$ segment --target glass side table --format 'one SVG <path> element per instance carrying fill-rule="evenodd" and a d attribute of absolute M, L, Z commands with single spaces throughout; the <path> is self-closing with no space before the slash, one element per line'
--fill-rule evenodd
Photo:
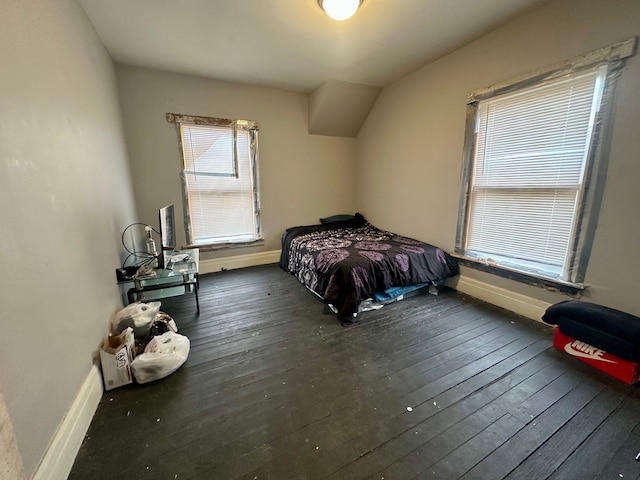
<path fill-rule="evenodd" d="M 199 286 L 198 274 L 199 254 L 199 249 L 184 249 L 186 250 L 175 251 L 170 255 L 166 256 L 166 268 L 152 270 L 155 275 L 146 277 L 125 279 L 118 281 L 119 285 L 127 286 L 133 284 L 127 291 L 128 302 L 156 300 L 160 298 L 183 295 L 187 293 L 194 293 L 198 315 L 200 312 L 198 292 Z"/>

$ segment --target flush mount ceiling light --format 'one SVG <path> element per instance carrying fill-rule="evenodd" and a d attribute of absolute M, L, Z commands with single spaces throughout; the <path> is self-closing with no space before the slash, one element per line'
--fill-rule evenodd
<path fill-rule="evenodd" d="M 341 21 L 349 18 L 354 15 L 363 2 L 363 0 L 317 0 L 320 6 L 327 14 L 327 15 L 333 19 Z"/>

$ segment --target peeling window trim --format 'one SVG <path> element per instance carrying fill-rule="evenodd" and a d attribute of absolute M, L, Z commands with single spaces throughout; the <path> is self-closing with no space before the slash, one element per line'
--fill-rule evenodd
<path fill-rule="evenodd" d="M 638 37 L 634 36 L 628 39 L 564 61 L 532 71 L 507 81 L 499 82 L 491 86 L 470 92 L 467 96 L 467 104 L 472 104 L 478 101 L 522 88 L 527 85 L 532 85 L 544 80 L 549 80 L 568 75 L 599 63 L 610 62 L 634 56 L 636 52 Z"/>
<path fill-rule="evenodd" d="M 239 120 L 214 117 L 197 116 L 177 113 L 166 113 L 166 121 L 170 123 L 174 123 L 178 124 L 182 123 L 186 124 L 210 126 L 231 127 L 236 126 L 234 127 L 240 130 L 259 130 L 257 122 L 248 120 Z"/>
<path fill-rule="evenodd" d="M 533 286 L 540 287 L 550 291 L 563 293 L 575 298 L 580 298 L 589 286 L 584 284 L 565 282 L 531 274 L 501 266 L 488 263 L 466 257 L 460 254 L 452 254 L 458 260 L 461 265 L 480 271 L 523 283 Z"/>

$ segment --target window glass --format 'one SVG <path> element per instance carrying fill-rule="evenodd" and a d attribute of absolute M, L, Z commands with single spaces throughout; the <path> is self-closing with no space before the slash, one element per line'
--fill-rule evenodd
<path fill-rule="evenodd" d="M 465 253 L 469 256 L 491 260 L 497 263 L 554 278 L 563 278 L 578 211 L 584 172 L 589 150 L 594 117 L 599 107 L 605 69 L 594 69 L 566 78 L 478 102 L 477 109 L 475 143 L 468 213 L 468 227 L 465 240 Z"/>
<path fill-rule="evenodd" d="M 179 129 L 182 147 L 183 167 L 182 175 L 185 198 L 187 231 L 187 242 L 194 245 L 206 245 L 251 242 L 260 239 L 259 216 L 259 200 L 257 178 L 257 128 L 238 128 L 238 121 L 229 125 L 199 125 L 180 122 Z"/>
<path fill-rule="evenodd" d="M 611 104 L 616 81 L 622 71 L 623 59 L 634 54 L 636 41 L 632 39 L 584 55 L 511 83 L 504 83 L 470 94 L 465 143 L 465 161 L 456 246 L 457 253 L 470 260 L 562 283 L 577 284 L 583 280 L 594 235 L 606 174 L 608 137 L 611 124 Z"/>

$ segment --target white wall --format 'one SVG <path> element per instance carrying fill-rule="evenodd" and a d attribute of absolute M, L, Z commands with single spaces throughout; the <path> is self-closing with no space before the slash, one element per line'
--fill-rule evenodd
<path fill-rule="evenodd" d="M 279 250 L 281 237 L 285 229 L 295 225 L 317 223 L 319 217 L 340 213 L 353 213 L 355 206 L 355 139 L 312 135 L 308 134 L 308 95 L 226 82 L 148 69 L 118 65 L 117 75 L 129 154 L 140 221 L 156 225 L 158 208 L 173 201 L 182 219 L 182 196 L 179 175 L 181 163 L 176 126 L 165 119 L 166 112 L 215 117 L 253 120 L 259 123 L 259 168 L 264 246 L 226 250 L 213 253 L 201 253 L 201 260 Z M 185 241 L 181 220 L 177 222 L 179 244 Z"/>
<path fill-rule="evenodd" d="M 357 168 L 358 188 L 357 206 L 374 224 L 439 245 L 450 251 L 454 251 L 461 179 L 466 93 L 473 91 L 640 34 L 640 3 L 636 0 L 556 0 L 511 21 L 500 28 L 384 89 L 359 136 Z M 597 232 L 585 283 L 590 286 L 584 299 L 640 315 L 640 305 L 636 300 L 640 284 L 640 256 L 637 251 L 640 234 L 640 163 L 637 156 L 640 151 L 640 55 L 630 59 L 620 79 L 607 184 Z M 551 304 L 566 298 L 562 295 L 463 267 L 461 276 Z"/>
<path fill-rule="evenodd" d="M 122 258 L 119 246 L 121 229 L 136 217 L 112 63 L 81 8 L 72 0 L 0 0 L 0 206 L 1 249 L 2 343 L 0 350 L 0 390 L 10 418 L 12 425 L 26 475 L 30 478 L 93 366 L 93 358 L 114 311 L 122 306 L 113 271 Z M 2 449 L 0 462 L 4 463 L 6 450 Z M 0 430 L 12 426 L 4 423 Z"/>

